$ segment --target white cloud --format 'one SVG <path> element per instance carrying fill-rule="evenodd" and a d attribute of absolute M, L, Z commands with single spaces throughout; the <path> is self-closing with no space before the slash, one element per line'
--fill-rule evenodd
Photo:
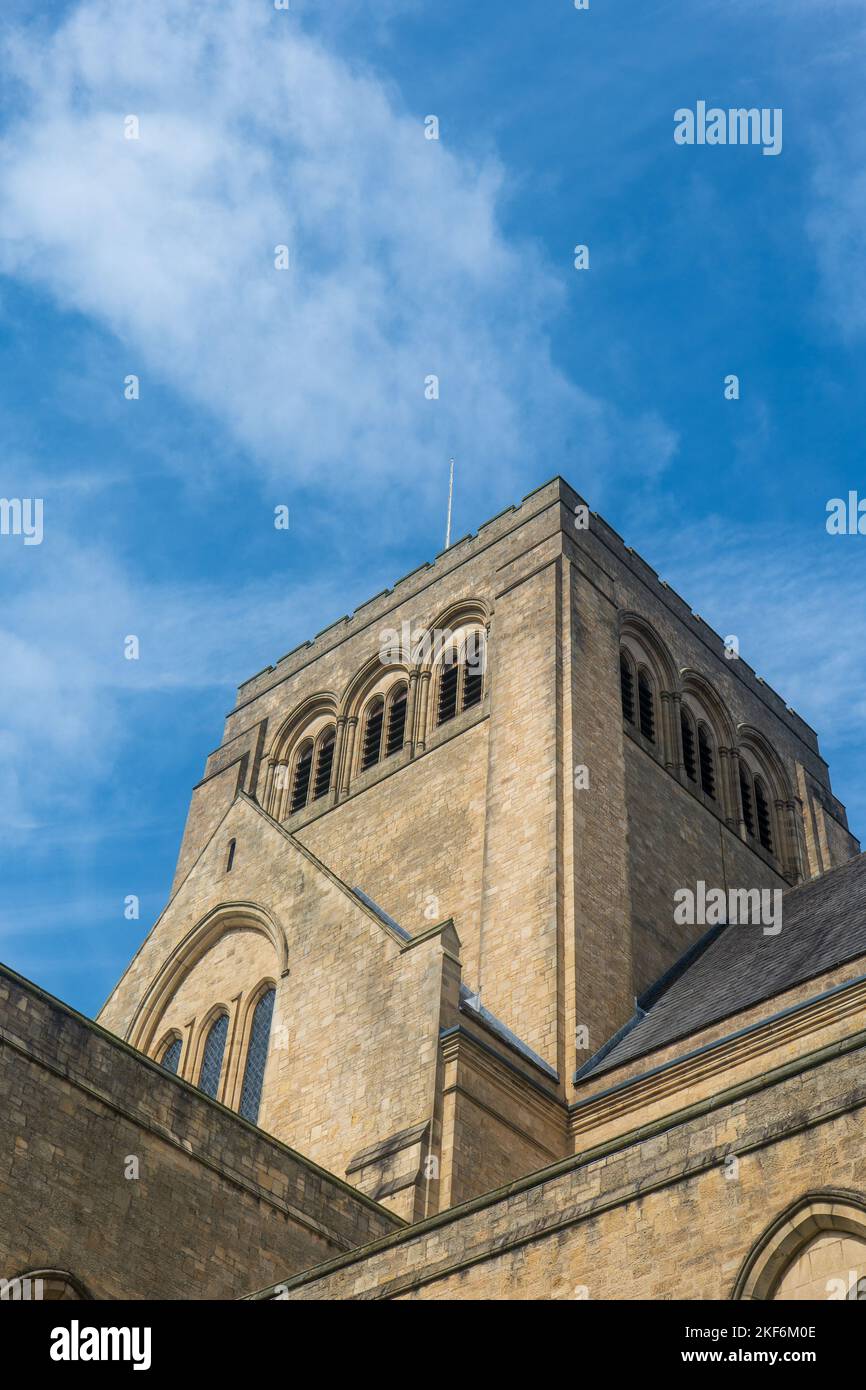
<path fill-rule="evenodd" d="M 24 84 L 23 113 L 2 142 L 2 267 L 50 291 L 60 304 L 90 316 L 119 338 L 118 370 L 165 382 L 213 415 L 250 454 L 263 476 L 327 484 L 347 506 L 406 485 L 419 500 L 442 480 L 439 464 L 454 452 L 464 458 L 466 491 L 483 498 L 493 475 L 503 485 L 530 464 L 539 481 L 564 466 L 563 441 L 575 440 L 583 487 L 619 468 L 653 475 L 671 459 L 677 441 L 655 416 L 633 421 L 572 383 L 552 361 L 547 329 L 566 301 L 570 263 L 555 276 L 530 245 L 511 245 L 500 230 L 499 207 L 507 182 L 502 168 L 423 137 L 423 112 L 406 113 L 382 81 L 328 52 L 281 13 L 239 0 L 214 6 L 152 0 L 145 6 L 86 0 L 53 37 L 16 35 L 9 48 L 10 72 Z M 281 273 L 272 265 L 276 245 L 289 245 L 293 268 Z M 440 376 L 440 400 L 424 400 L 424 378 Z M 123 139 L 123 117 L 140 119 L 140 140 Z"/>
<path fill-rule="evenodd" d="M 742 658 L 825 739 L 838 745 L 861 742 L 866 709 L 862 633 L 866 628 L 866 596 L 862 576 L 861 537 L 831 537 L 825 532 L 823 510 L 817 518 L 817 536 L 766 524 L 732 527 L 715 520 L 691 520 L 687 525 L 640 539 L 636 547 L 653 563 L 659 563 L 659 572 L 721 636 L 738 635 Z"/>

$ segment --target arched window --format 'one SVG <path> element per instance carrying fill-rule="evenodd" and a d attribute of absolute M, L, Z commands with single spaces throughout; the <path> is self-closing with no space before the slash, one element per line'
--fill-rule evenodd
<path fill-rule="evenodd" d="M 207 1095 L 216 1098 L 221 1072 L 229 1021 L 228 1013 L 223 1012 L 213 1022 L 209 1030 L 205 1044 L 198 1082 L 199 1088 Z"/>
<path fill-rule="evenodd" d="M 390 698 L 389 705 L 386 741 L 385 756 L 390 756 L 402 749 L 404 740 L 407 705 L 407 686 L 403 684 L 398 686 Z"/>
<path fill-rule="evenodd" d="M 655 742 L 655 722 L 654 699 L 651 681 L 647 673 L 642 669 L 638 676 L 638 700 L 640 731 L 650 742 Z"/>
<path fill-rule="evenodd" d="M 480 703 L 483 695 L 484 674 L 486 667 L 486 639 L 483 631 L 477 630 L 469 635 L 463 653 L 463 683 L 461 707 L 463 711 Z"/>
<path fill-rule="evenodd" d="M 686 773 L 690 781 L 697 782 L 697 767 L 695 743 L 694 726 L 690 714 L 682 707 L 680 712 L 683 750 L 683 760 Z"/>
<path fill-rule="evenodd" d="M 335 727 L 329 727 L 320 740 L 317 755 L 315 776 L 313 782 L 313 800 L 317 800 L 326 795 L 329 790 L 330 786 L 335 744 Z"/>
<path fill-rule="evenodd" d="M 748 1255 L 737 1277 L 732 1293 L 735 1300 L 863 1301 L 866 1290 L 866 1206 L 861 1198 L 846 1191 L 827 1190 L 805 1194 L 775 1218 Z"/>
<path fill-rule="evenodd" d="M 290 805 L 290 815 L 306 805 L 310 786 L 313 754 L 313 740 L 306 740 L 302 745 L 298 753 L 295 769 Z"/>
<path fill-rule="evenodd" d="M 742 764 L 740 764 L 739 779 L 744 823 L 749 836 L 754 837 L 755 833 L 755 821 L 750 778 Z"/>
<path fill-rule="evenodd" d="M 162 1067 L 172 1074 L 177 1074 L 182 1048 L 182 1039 L 178 1037 L 172 1040 L 167 1046 L 164 1051 L 161 1060 Z"/>
<path fill-rule="evenodd" d="M 441 725 L 447 722 L 457 714 L 457 700 L 459 676 L 459 666 L 456 650 L 450 649 L 443 657 L 441 666 L 437 720 L 437 724 Z"/>
<path fill-rule="evenodd" d="M 698 747 L 701 787 L 704 793 L 712 799 L 716 798 L 714 761 L 712 744 L 709 734 L 705 725 L 701 724 L 698 728 Z"/>
<path fill-rule="evenodd" d="M 769 805 L 763 783 L 757 778 L 754 783 L 756 812 L 759 838 L 761 844 L 768 852 L 773 853 L 773 843 Z"/>
<path fill-rule="evenodd" d="M 384 699 L 380 696 L 376 696 L 369 704 L 365 715 L 361 762 L 361 772 L 375 765 L 380 761 L 384 712 Z"/>
<path fill-rule="evenodd" d="M 236 841 L 233 837 L 229 842 L 228 846 L 225 869 L 226 874 L 232 870 L 234 861 L 236 846 Z"/>
<path fill-rule="evenodd" d="M 623 716 L 629 723 L 634 724 L 635 720 L 634 693 L 634 679 L 630 662 L 625 652 L 621 650 L 620 657 L 621 700 Z"/>
<path fill-rule="evenodd" d="M 259 999 L 254 1012 L 242 1089 L 239 1111 L 241 1116 L 255 1124 L 258 1119 L 265 1069 L 268 1053 L 271 1024 L 275 999 L 275 991 L 272 987 Z"/>

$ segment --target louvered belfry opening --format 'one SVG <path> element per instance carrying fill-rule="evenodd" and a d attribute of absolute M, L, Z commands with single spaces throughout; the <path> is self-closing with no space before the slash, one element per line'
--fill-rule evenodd
<path fill-rule="evenodd" d="M 688 777 L 692 782 L 697 782 L 697 770 L 694 731 L 690 717 L 681 709 L 681 724 L 684 766 Z"/>
<path fill-rule="evenodd" d="M 306 805 L 309 790 L 313 755 L 313 744 L 311 740 L 303 745 L 299 752 L 295 769 L 290 806 L 290 813 L 294 813 Z"/>
<path fill-rule="evenodd" d="M 384 701 L 382 697 L 376 697 L 368 707 L 364 729 L 364 736 L 362 749 L 361 770 L 366 770 L 379 762 L 381 754 L 382 731 L 384 715 Z"/>
<path fill-rule="evenodd" d="M 705 794 L 715 800 L 715 775 L 712 746 L 708 735 L 704 726 L 700 726 L 698 732 L 698 742 L 701 786 Z"/>
<path fill-rule="evenodd" d="M 441 725 L 454 717 L 457 711 L 457 697 L 459 669 L 455 652 L 448 652 L 443 660 L 440 683 L 437 722 Z"/>
<path fill-rule="evenodd" d="M 390 756 L 399 751 L 403 747 L 406 720 L 407 698 L 407 687 L 403 684 L 391 698 L 386 739 L 386 756 Z"/>
<path fill-rule="evenodd" d="M 640 725 L 641 732 L 650 742 L 655 742 L 655 718 L 653 693 L 649 678 L 642 670 L 638 677 L 638 698 Z"/>
<path fill-rule="evenodd" d="M 744 823 L 749 836 L 755 836 L 755 821 L 751 790 L 748 778 L 741 766 L 739 774 L 740 788 Z"/>
<path fill-rule="evenodd" d="M 632 672 L 627 658 L 624 653 L 620 653 L 620 660 L 621 698 L 623 716 L 629 722 L 633 724 L 635 719 L 634 700 L 634 686 Z"/>
<path fill-rule="evenodd" d="M 761 845 L 769 852 L 773 853 L 773 845 L 769 805 L 761 782 L 755 781 L 755 796 L 758 830 L 759 837 Z"/>
<path fill-rule="evenodd" d="M 320 740 L 313 790 L 313 799 L 318 800 L 327 794 L 330 785 L 335 743 L 335 729 L 329 728 Z"/>
<path fill-rule="evenodd" d="M 462 708 L 466 710 L 480 703 L 482 699 L 486 648 L 482 633 L 476 633 L 468 639 L 464 654 L 464 674 Z"/>

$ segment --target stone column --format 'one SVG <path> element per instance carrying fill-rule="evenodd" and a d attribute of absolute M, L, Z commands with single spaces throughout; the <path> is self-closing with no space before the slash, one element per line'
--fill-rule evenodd
<path fill-rule="evenodd" d="M 794 884 L 800 883 L 802 877 L 798 847 L 798 823 L 800 808 L 796 800 L 780 800 L 775 800 L 777 828 L 781 843 L 774 848 L 782 863 L 785 876 Z"/>
<path fill-rule="evenodd" d="M 275 777 L 277 788 L 273 816 L 277 821 L 281 822 L 286 818 L 290 796 L 289 778 L 289 762 L 282 761 L 276 764 Z"/>
<path fill-rule="evenodd" d="M 680 715 L 681 697 L 679 693 L 674 691 L 669 692 L 661 691 L 661 697 L 665 743 L 665 766 L 680 781 L 684 781 L 684 766 Z"/>
<path fill-rule="evenodd" d="M 338 715 L 336 722 L 336 733 L 329 791 L 329 805 L 333 805 L 340 798 L 340 775 L 346 732 L 347 719 L 345 715 Z"/>
<path fill-rule="evenodd" d="M 346 719 L 343 759 L 339 785 L 339 794 L 341 798 L 347 795 L 351 777 L 352 762 L 355 743 L 355 733 L 358 723 L 358 716 L 351 716 Z"/>
<path fill-rule="evenodd" d="M 268 760 L 267 769 L 262 801 L 263 809 L 269 814 L 273 815 L 274 781 L 276 759 L 272 758 Z"/>
<path fill-rule="evenodd" d="M 409 674 L 409 678 L 403 748 L 410 748 L 414 746 L 415 737 L 414 733 L 418 692 L 419 671 L 414 670 Z"/>
<path fill-rule="evenodd" d="M 726 817 L 726 822 L 739 837 L 748 843 L 749 836 L 745 822 L 740 781 L 740 761 L 738 749 L 732 748 L 724 750 L 727 766 L 728 783 L 730 791 L 730 812 Z"/>
<path fill-rule="evenodd" d="M 428 713 L 429 694 L 432 672 L 428 669 L 419 672 L 418 715 L 415 736 L 415 752 L 423 752 L 426 745 L 426 736 Z"/>

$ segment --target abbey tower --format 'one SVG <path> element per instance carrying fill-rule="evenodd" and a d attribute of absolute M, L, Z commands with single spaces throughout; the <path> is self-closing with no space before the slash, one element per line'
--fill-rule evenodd
<path fill-rule="evenodd" d="M 411 1220 L 572 1152 L 566 1116 L 578 1070 L 632 1018 L 636 1002 L 706 930 L 674 922 L 674 894 L 700 881 L 721 888 L 789 888 L 849 859 L 857 850 L 811 730 L 561 479 L 557 478 L 243 684 L 193 795 L 170 902 L 100 1014 L 100 1022 L 241 1114 Z M 255 1029 L 264 1030 L 263 1074 L 252 1088 L 246 1072 Z"/>

